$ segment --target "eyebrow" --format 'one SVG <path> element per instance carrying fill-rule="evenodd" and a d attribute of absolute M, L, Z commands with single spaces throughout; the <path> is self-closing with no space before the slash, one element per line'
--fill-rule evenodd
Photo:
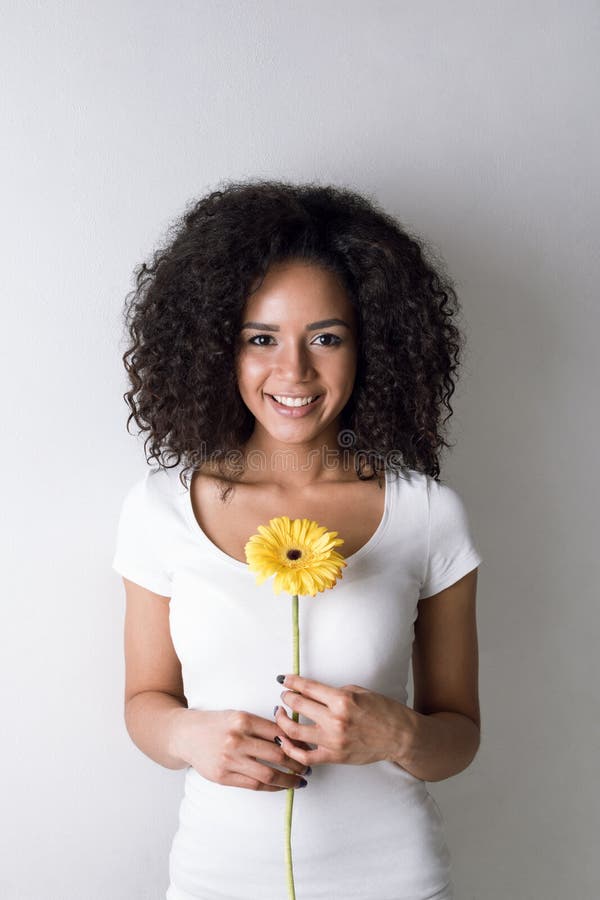
<path fill-rule="evenodd" d="M 305 331 L 311 331 L 335 325 L 340 325 L 350 329 L 350 326 L 343 320 L 336 318 L 330 318 L 309 324 L 305 327 Z M 242 329 L 247 328 L 268 331 L 278 331 L 281 329 L 278 325 L 255 322 L 246 322 L 241 327 Z"/>

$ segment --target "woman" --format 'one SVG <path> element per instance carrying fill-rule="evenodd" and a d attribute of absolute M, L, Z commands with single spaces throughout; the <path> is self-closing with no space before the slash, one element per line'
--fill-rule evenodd
<path fill-rule="evenodd" d="M 292 838 L 297 900 L 447 900 L 454 895 L 442 816 L 425 785 L 462 772 L 474 758 L 480 738 L 475 600 L 479 557 L 459 495 L 438 479 L 442 405 L 449 410 L 463 337 L 452 320 L 459 306 L 450 282 L 426 257 L 419 242 L 372 202 L 345 188 L 257 181 L 229 184 L 196 202 L 184 215 L 149 265 L 140 265 L 126 315 L 132 343 L 123 357 L 132 387 L 124 396 L 158 466 L 133 485 L 123 502 L 113 565 L 125 583 L 126 724 L 131 738 L 144 753 L 164 767 L 186 770 L 185 791 L 170 854 L 168 900 L 282 900 L 286 895 L 283 837 L 285 789 L 309 786 L 295 797 Z M 275 596 L 270 581 L 258 587 L 246 564 L 244 545 L 259 526 L 280 515 L 310 519 L 339 534 L 347 567 L 333 589 L 300 598 L 301 676 L 292 675 L 290 597 Z M 414 709 L 406 705 L 409 661 L 413 661 Z"/>

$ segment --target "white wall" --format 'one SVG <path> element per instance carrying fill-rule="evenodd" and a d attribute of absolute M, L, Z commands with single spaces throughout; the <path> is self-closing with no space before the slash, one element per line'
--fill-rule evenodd
<path fill-rule="evenodd" d="M 184 774 L 157 767 L 130 742 L 123 722 L 123 584 L 110 567 L 118 510 L 124 492 L 145 468 L 142 441 L 126 434 L 120 315 L 134 265 L 146 256 L 183 205 L 228 178 L 257 176 L 342 182 L 370 194 L 437 246 L 456 279 L 468 325 L 469 353 L 454 405 L 453 450 L 441 473 L 463 495 L 482 555 L 478 604 L 483 742 L 474 764 L 457 777 L 429 786 L 445 815 L 458 900 L 553 900 L 594 896 L 598 825 L 598 671 L 593 658 L 599 639 L 597 539 L 598 231 L 598 65 L 600 10 L 595 2 L 349 2 L 223 2 L 35 2 L 2 3 L 3 137 L 1 141 L 4 431 L 2 477 L 5 590 L 2 605 L 2 722 L 0 898 L 10 900 L 160 900 L 168 883 L 168 855 Z"/>

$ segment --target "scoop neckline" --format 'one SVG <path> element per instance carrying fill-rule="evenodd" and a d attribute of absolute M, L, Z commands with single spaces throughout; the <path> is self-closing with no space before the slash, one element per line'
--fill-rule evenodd
<path fill-rule="evenodd" d="M 248 562 L 243 562 L 229 555 L 211 540 L 201 527 L 197 520 L 192 506 L 191 489 L 191 478 L 190 485 L 182 494 L 185 516 L 191 533 L 200 539 L 202 543 L 215 556 L 240 571 L 249 571 Z M 353 563 L 371 551 L 381 540 L 384 536 L 390 519 L 391 507 L 392 502 L 390 476 L 387 468 L 384 473 L 385 482 L 384 493 L 384 510 L 380 521 L 375 531 L 363 546 L 343 560 L 348 564 Z"/>

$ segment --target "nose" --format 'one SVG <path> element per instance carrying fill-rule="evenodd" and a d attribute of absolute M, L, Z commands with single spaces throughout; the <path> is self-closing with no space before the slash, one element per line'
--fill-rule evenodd
<path fill-rule="evenodd" d="M 315 370 L 309 349 L 302 343 L 296 345 L 290 344 L 285 347 L 282 343 L 281 350 L 277 363 L 277 368 L 281 377 L 291 383 L 298 382 L 312 378 Z"/>

